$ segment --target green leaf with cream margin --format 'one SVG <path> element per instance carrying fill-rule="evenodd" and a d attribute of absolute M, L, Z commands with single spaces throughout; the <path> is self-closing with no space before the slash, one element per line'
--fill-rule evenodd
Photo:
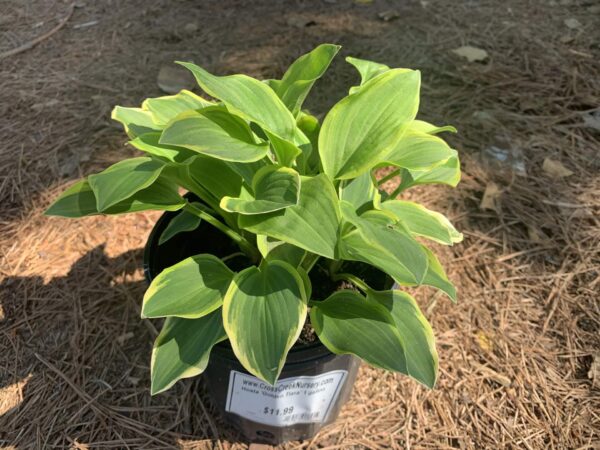
<path fill-rule="evenodd" d="M 461 178 L 460 163 L 457 152 L 453 149 L 452 155 L 446 162 L 427 170 L 409 170 L 403 169 L 400 175 L 401 181 L 399 187 L 402 191 L 415 185 L 432 184 L 444 184 L 455 188 Z"/>
<path fill-rule="evenodd" d="M 45 215 L 72 218 L 77 218 L 91 215 L 104 214 L 120 214 L 150 210 L 173 211 L 180 210 L 185 204 L 185 200 L 177 193 L 177 186 L 167 180 L 160 178 L 149 187 L 137 192 L 130 197 L 114 205 L 100 213 L 96 206 L 96 198 L 87 180 L 81 180 L 69 188 L 45 211 Z"/>
<path fill-rule="evenodd" d="M 154 120 L 151 112 L 141 108 L 116 106 L 112 111 L 111 116 L 112 119 L 121 123 L 128 136 L 132 139 L 143 134 L 155 131 L 159 131 L 163 128 L 156 124 Z"/>
<path fill-rule="evenodd" d="M 378 63 L 371 61 L 353 57 L 347 57 L 346 61 L 357 69 L 361 77 L 361 86 L 367 82 L 373 78 L 391 69 L 390 67 L 384 64 Z M 350 89 L 350 94 L 355 93 L 361 87 L 359 86 L 355 86 Z"/>
<path fill-rule="evenodd" d="M 144 296 L 141 313 L 143 318 L 153 318 L 173 316 L 192 319 L 204 316 L 219 308 L 222 304 L 224 296 L 229 286 L 234 274 L 221 260 L 210 254 L 200 254 L 186 259 L 164 270 L 153 279 Z"/>
<path fill-rule="evenodd" d="M 201 109 L 215 105 L 215 104 L 187 90 L 183 90 L 178 93 L 179 94 L 146 99 L 142 104 L 142 109 L 150 111 L 154 122 L 161 127 L 166 126 L 170 121 L 183 112 Z"/>
<path fill-rule="evenodd" d="M 307 253 L 306 251 L 289 243 L 277 240 L 260 234 L 256 236 L 257 246 L 263 258 L 269 261 L 280 260 L 288 263 L 298 269 L 305 257 Z"/>
<path fill-rule="evenodd" d="M 414 130 L 429 134 L 434 135 L 438 134 L 442 132 L 446 132 L 457 133 L 457 129 L 454 127 L 449 125 L 443 126 L 437 126 L 427 122 L 420 120 L 414 120 L 411 124 L 410 128 Z"/>
<path fill-rule="evenodd" d="M 159 176 L 164 167 L 164 163 L 148 157 L 140 157 L 123 160 L 113 165 L 98 174 L 90 175 L 88 179 L 89 184 L 94 192 L 96 198 L 98 211 L 103 212 L 112 206 L 130 197 L 137 192 L 151 185 Z"/>
<path fill-rule="evenodd" d="M 421 236 L 445 245 L 451 245 L 462 241 L 463 235 L 459 233 L 445 216 L 437 212 L 430 210 L 419 204 L 414 202 L 401 200 L 389 200 L 381 203 L 381 208 L 385 210 L 390 211 L 405 225 L 412 235 Z"/>
<path fill-rule="evenodd" d="M 73 185 L 63 192 L 50 206 L 45 212 L 45 215 L 69 218 L 77 218 L 86 216 L 99 214 L 96 205 L 96 198 L 87 180 L 83 179 Z"/>
<path fill-rule="evenodd" d="M 316 80 L 322 76 L 340 49 L 340 45 L 326 44 L 321 44 L 310 52 L 300 57 L 290 65 L 281 80 L 272 80 L 272 86 L 274 90 L 294 116 L 297 115 L 301 108 L 303 103 Z"/>
<path fill-rule="evenodd" d="M 227 337 L 222 322 L 221 310 L 219 309 L 198 319 L 188 319 L 176 317 L 168 317 L 161 331 L 154 344 L 151 361 L 151 394 L 155 395 L 168 389 L 181 379 L 195 376 L 200 374 L 206 369 L 212 347 L 219 342 L 224 341 Z"/>
<path fill-rule="evenodd" d="M 339 203 L 335 190 L 330 179 L 326 175 L 322 174 L 314 177 L 301 177 L 301 188 L 298 204 L 272 213 L 253 215 L 240 215 L 239 220 L 240 227 L 253 233 L 266 235 L 331 259 L 335 258 L 338 239 L 338 232 L 340 220 Z"/>
<path fill-rule="evenodd" d="M 381 195 L 373 178 L 370 171 L 350 180 L 345 180 L 340 183 L 338 190 L 340 199 L 351 203 L 359 214 L 363 212 L 363 210 L 372 209 L 374 206 L 378 208 L 381 200 Z"/>
<path fill-rule="evenodd" d="M 239 162 L 252 162 L 257 161 L 265 157 L 268 151 L 268 144 L 259 144 L 240 139 L 232 134 L 231 128 L 223 123 L 218 123 L 200 112 L 191 111 L 181 114 L 166 126 L 158 143 L 183 147 L 190 149 L 202 154 L 226 161 Z"/>
<path fill-rule="evenodd" d="M 140 135 L 128 143 L 137 149 L 154 156 L 167 162 L 172 162 L 180 164 L 194 157 L 198 156 L 198 153 L 192 150 L 185 148 L 160 144 L 161 132 L 151 132 Z"/>
<path fill-rule="evenodd" d="M 399 141 L 393 147 L 389 154 L 383 157 L 384 162 L 377 165 L 383 166 L 392 165 L 412 170 L 426 170 L 442 164 L 453 156 L 453 151 L 444 140 L 438 137 L 418 130 L 413 128 L 411 124 L 406 130 Z"/>
<path fill-rule="evenodd" d="M 383 160 L 391 151 L 402 136 L 407 126 L 416 116 L 419 102 L 420 72 L 403 69 L 392 69 L 370 80 L 357 92 L 346 97 L 336 104 L 327 115 L 324 120 L 319 137 L 319 150 L 324 173 L 335 179 L 347 179 L 357 177 Z"/>
<path fill-rule="evenodd" d="M 429 248 L 422 246 L 423 250 L 427 256 L 428 260 L 428 271 L 424 279 L 422 284 L 438 288 L 443 292 L 456 304 L 457 298 L 456 288 L 454 286 L 449 280 L 443 267 L 434 253 Z"/>
<path fill-rule="evenodd" d="M 253 266 L 238 273 L 234 278 L 225 296 L 223 306 L 223 323 L 233 351 L 246 370 L 264 381 L 274 385 L 283 367 L 289 350 L 299 337 L 307 312 L 307 300 L 302 278 L 292 266 L 282 261 L 263 262 L 259 268 Z"/>
<path fill-rule="evenodd" d="M 428 387 L 433 389 L 437 377 L 438 359 L 433 332 L 430 325 L 411 296 L 401 291 L 371 291 L 367 293 L 366 299 L 354 291 L 341 291 L 334 294 L 323 302 L 316 303 L 311 309 L 311 321 L 322 343 L 336 354 L 353 353 L 373 366 L 406 374 Z"/>
<path fill-rule="evenodd" d="M 368 291 L 367 300 L 375 301 L 385 307 L 392 316 L 401 339 L 406 361 L 407 374 L 429 388 L 433 388 L 437 379 L 438 367 L 438 356 L 435 344 L 435 338 L 431 326 L 421 311 L 414 298 L 407 293 L 397 290 L 388 291 Z"/>
<path fill-rule="evenodd" d="M 336 354 L 352 354 L 358 356 L 369 364 L 376 367 L 403 373 L 408 373 L 406 356 L 401 337 L 394 320 L 387 308 L 378 302 L 366 299 L 355 291 L 343 290 L 335 293 L 323 301 L 316 302 L 311 307 L 310 316 L 311 322 L 321 342 L 331 351 Z"/>
<path fill-rule="evenodd" d="M 428 268 L 427 256 L 423 251 L 420 244 L 413 239 L 409 233 L 383 212 L 379 211 L 370 211 L 359 217 L 355 213 L 353 205 L 341 200 L 340 206 L 344 220 L 354 225 L 357 228 L 341 236 L 340 247 L 341 256 L 345 259 L 360 261 L 370 264 L 385 272 L 397 281 L 409 284 L 421 284 L 426 276 Z"/>
<path fill-rule="evenodd" d="M 192 72 L 201 88 L 208 94 L 222 101 L 228 109 L 249 121 L 255 122 L 262 127 L 284 139 L 292 140 L 295 132 L 295 120 L 292 114 L 269 86 L 253 78 L 240 74 L 225 76 L 215 76 L 200 67 L 190 63 L 177 62 Z"/>
<path fill-rule="evenodd" d="M 271 165 L 261 169 L 254 175 L 252 189 L 254 194 L 247 194 L 247 198 L 234 198 L 225 196 L 221 199 L 220 206 L 226 211 L 244 214 L 261 214 L 276 211 L 297 204 L 298 202 L 300 187 L 300 175 L 293 169 Z"/>
<path fill-rule="evenodd" d="M 195 230 L 201 224 L 201 218 L 194 214 L 186 210 L 181 210 L 168 224 L 159 237 L 159 245 L 161 245 L 168 241 L 175 236 L 181 233 Z M 191 204 L 197 208 L 203 207 L 200 203 L 195 202 Z"/>
<path fill-rule="evenodd" d="M 281 138 L 265 129 L 264 132 L 268 138 L 276 158 L 277 163 L 283 166 L 291 167 L 294 163 L 297 157 L 302 154 L 302 150 L 296 145 L 288 140 Z"/>

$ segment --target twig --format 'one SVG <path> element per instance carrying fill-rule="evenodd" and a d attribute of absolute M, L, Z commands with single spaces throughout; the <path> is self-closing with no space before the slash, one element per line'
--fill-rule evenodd
<path fill-rule="evenodd" d="M 73 12 L 74 8 L 74 4 L 71 4 L 68 11 L 66 16 L 59 23 L 59 24 L 48 32 L 22 45 L 11 50 L 6 51 L 0 54 L 0 59 L 4 59 L 4 58 L 18 54 L 30 49 L 41 42 L 50 37 L 57 32 L 67 23 L 71 16 Z"/>

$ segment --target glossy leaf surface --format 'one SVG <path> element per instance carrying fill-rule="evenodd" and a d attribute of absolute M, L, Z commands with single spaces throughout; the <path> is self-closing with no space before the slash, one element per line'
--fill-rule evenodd
<path fill-rule="evenodd" d="M 176 317 L 167 318 L 161 332 L 154 343 L 151 362 L 151 394 L 155 395 L 168 389 L 181 379 L 195 376 L 201 374 L 207 366 L 212 348 L 215 344 L 228 338 L 222 324 L 221 309 L 197 319 L 187 319 Z"/>
<path fill-rule="evenodd" d="M 198 318 L 208 314 L 220 307 L 223 301 L 223 297 L 229 286 L 234 274 L 224 263 L 213 255 L 205 254 L 190 257 L 164 270 L 154 279 L 144 295 L 142 310 L 142 317 L 151 318 L 174 316 L 186 318 Z"/>
<path fill-rule="evenodd" d="M 377 76 L 367 83 L 357 92 L 344 98 L 332 108 L 324 120 L 319 137 L 319 150 L 324 172 L 332 178 L 339 179 L 353 178 L 365 172 L 384 159 L 403 134 L 406 127 L 414 118 L 418 108 L 420 80 L 420 73 L 416 71 L 407 71 L 403 69 L 394 69 Z"/>
<path fill-rule="evenodd" d="M 268 150 L 268 144 L 258 144 L 239 139 L 238 136 L 233 135 L 234 131 L 231 127 L 217 122 L 198 112 L 189 112 L 179 116 L 167 126 L 163 132 L 159 142 L 163 144 L 181 146 L 212 157 L 228 161 L 243 162 L 252 162 L 264 158 Z"/>
<path fill-rule="evenodd" d="M 159 239 L 159 245 L 163 244 L 173 237 L 180 233 L 192 231 L 196 229 L 201 224 L 201 219 L 196 215 L 185 210 L 182 210 L 172 219 L 162 233 Z M 198 202 L 193 205 L 199 206 Z"/>
<path fill-rule="evenodd" d="M 155 98 L 148 98 L 143 102 L 142 107 L 152 113 L 153 120 L 158 125 L 162 127 L 166 126 L 170 121 L 180 114 L 187 111 L 202 109 L 214 105 L 214 103 L 210 102 L 195 94 L 187 90 L 183 90 L 175 95 L 166 96 Z"/>
<path fill-rule="evenodd" d="M 392 150 L 385 158 L 385 163 L 412 170 L 427 170 L 443 163 L 453 156 L 453 152 L 446 142 L 438 137 L 416 130 L 412 128 L 408 128 L 405 132 L 400 140 L 394 145 Z"/>
<path fill-rule="evenodd" d="M 324 175 L 313 177 L 301 177 L 301 190 L 298 204 L 272 213 L 248 216 L 240 216 L 239 224 L 243 228 L 254 233 L 266 235 L 289 243 L 314 253 L 334 259 L 337 245 L 340 216 L 337 197 L 331 181 Z"/>
<path fill-rule="evenodd" d="M 451 245 L 462 241 L 463 236 L 454 227 L 446 217 L 439 213 L 428 209 L 421 205 L 415 202 L 400 200 L 389 200 L 381 203 L 381 208 L 393 212 L 396 216 L 407 228 L 413 235 L 422 236 L 442 244 Z"/>
<path fill-rule="evenodd" d="M 164 167 L 164 163 L 148 157 L 139 157 L 121 161 L 111 166 L 102 172 L 89 176 L 88 181 L 96 197 L 98 211 L 103 212 L 112 206 L 130 197 L 137 192 L 151 185 L 159 176 Z"/>
<path fill-rule="evenodd" d="M 123 126 L 128 136 L 133 139 L 138 136 L 149 132 L 160 131 L 162 127 L 161 127 L 155 123 L 151 112 L 140 108 L 126 107 L 116 106 L 111 113 L 111 118 L 116 121 L 120 122 Z"/>
<path fill-rule="evenodd" d="M 388 274 L 398 282 L 421 284 L 427 272 L 428 263 L 427 258 L 420 245 L 403 228 L 396 225 L 388 218 L 366 214 L 360 217 L 356 215 L 352 206 L 346 202 L 341 202 L 344 219 L 353 224 L 357 228 L 343 236 L 340 245 L 342 255 L 347 259 L 361 261 L 371 264 Z"/>
<path fill-rule="evenodd" d="M 283 138 L 291 139 L 294 133 L 295 121 L 290 112 L 269 86 L 253 78 L 243 75 L 215 76 L 200 67 L 190 63 L 178 62 L 192 72 L 202 89 L 210 95 L 221 100 L 228 108 L 250 121 L 254 122 Z"/>
<path fill-rule="evenodd" d="M 273 166 L 264 167 L 255 174 L 253 181 L 253 193 L 247 198 L 243 198 L 223 197 L 220 204 L 223 209 L 230 212 L 236 212 L 242 214 L 261 214 L 280 210 L 297 204 L 300 190 L 300 175 L 294 170 L 289 168 Z"/>
<path fill-rule="evenodd" d="M 302 56 L 292 63 L 285 73 L 280 82 L 276 84 L 275 91 L 290 111 L 295 115 L 300 111 L 302 105 L 315 81 L 323 75 L 340 48 L 338 45 L 326 44 L 321 44 L 310 52 Z"/>
<path fill-rule="evenodd" d="M 271 384 L 275 383 L 280 373 L 289 350 L 298 338 L 305 320 L 307 309 L 307 301 L 301 277 L 291 265 L 280 261 L 263 262 L 260 268 L 251 267 L 240 272 L 235 276 L 225 296 L 223 307 L 223 322 L 234 352 L 241 363 L 249 372 Z"/>
<path fill-rule="evenodd" d="M 437 378 L 438 364 L 438 356 L 435 346 L 435 340 L 432 328 L 422 313 L 414 298 L 404 292 L 396 290 L 388 291 L 372 291 L 368 293 L 367 298 L 380 304 L 388 310 L 394 321 L 401 340 L 406 362 L 406 374 L 430 388 L 434 387 Z"/>
<path fill-rule="evenodd" d="M 404 350 L 399 332 L 391 315 L 385 307 L 377 302 L 366 299 L 355 291 L 344 290 L 336 292 L 324 301 L 317 302 L 311 309 L 310 315 L 312 324 L 321 342 L 332 352 L 338 354 L 354 354 L 373 366 L 398 372 L 407 373 L 407 363 Z"/>

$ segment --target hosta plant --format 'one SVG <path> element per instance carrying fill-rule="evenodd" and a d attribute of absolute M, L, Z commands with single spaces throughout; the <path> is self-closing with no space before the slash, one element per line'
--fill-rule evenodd
<path fill-rule="evenodd" d="M 203 373 L 214 345 L 227 339 L 238 359 L 249 372 L 273 385 L 308 319 L 321 343 L 336 354 L 352 353 L 373 366 L 406 374 L 431 388 L 436 380 L 438 363 L 432 330 L 413 298 L 401 287 L 431 285 L 455 300 L 455 290 L 426 240 L 450 246 L 463 238 L 445 217 L 412 201 L 396 199 L 400 193 L 416 185 L 438 183 L 455 186 L 461 177 L 457 153 L 437 133 L 455 130 L 416 119 L 420 87 L 420 71 L 390 67 L 354 57 L 346 60 L 358 70 L 361 80 L 320 120 L 301 108 L 315 81 L 323 75 L 340 48 L 326 43 L 297 59 L 280 79 L 259 80 L 243 75 L 217 76 L 191 63 L 178 63 L 191 71 L 209 100 L 185 90 L 176 95 L 146 99 L 139 108 L 115 107 L 112 117 L 123 125 L 132 145 L 143 155 L 126 159 L 71 186 L 48 210 L 46 214 L 67 217 L 127 213 L 148 210 L 179 211 L 160 238 L 161 246 L 179 232 L 194 230 L 203 220 L 235 242 L 245 257 L 246 267 L 234 272 L 228 265 L 228 255 L 198 254 L 164 270 L 153 280 L 143 299 L 143 318 L 167 318 L 154 346 L 151 363 L 152 393 L 164 391 L 180 379 Z M 384 273 L 395 283 L 386 291 L 369 284 L 365 268 Z M 325 296 L 312 295 L 311 279 L 324 277 L 339 285 Z M 397 176 L 399 186 L 388 195 L 379 186 Z M 378 178 L 378 168 L 392 166 L 392 172 Z"/>

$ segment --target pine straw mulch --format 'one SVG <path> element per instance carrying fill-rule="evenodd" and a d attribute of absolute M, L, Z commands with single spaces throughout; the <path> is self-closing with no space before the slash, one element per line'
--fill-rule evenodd
<path fill-rule="evenodd" d="M 584 115 L 600 106 L 600 21 L 596 4 L 587 0 L 479 2 L 444 0 L 389 2 L 298 2 L 284 6 L 277 2 L 154 2 L 106 0 L 102 2 L 78 2 L 66 26 L 31 49 L 0 61 L 0 217 L 0 445 L 12 449 L 49 448 L 245 448 L 246 444 L 216 416 L 199 380 L 183 381 L 167 393 L 149 397 L 148 362 L 156 324 L 139 320 L 139 303 L 145 286 L 140 268 L 141 249 L 158 213 L 70 221 L 44 218 L 41 213 L 55 195 L 76 178 L 122 158 L 124 136 L 108 122 L 112 104 L 137 104 L 144 96 L 161 95 L 154 83 L 160 63 L 189 58 L 218 72 L 245 72 L 262 77 L 275 76 L 298 54 L 323 41 L 342 43 L 347 53 L 424 71 L 422 115 L 433 122 L 455 124 L 461 133 L 449 139 L 463 154 L 464 179 L 458 190 L 425 187 L 411 190 L 409 196 L 447 213 L 466 236 L 463 244 L 438 250 L 461 296 L 456 306 L 432 290 L 420 289 L 416 296 L 436 331 L 440 356 L 440 378 L 436 389 L 430 392 L 403 377 L 362 366 L 353 396 L 338 421 L 309 442 L 287 444 L 285 448 L 464 448 L 592 449 L 600 443 L 600 305 L 600 133 L 584 124 Z M 38 0 L 26 3 L 8 0 L 0 13 L 0 54 L 50 31 L 69 13 L 70 3 Z M 356 78 L 340 59 L 317 89 L 311 108 L 320 113 Z M 486 49 L 490 58 L 484 63 L 467 63 L 448 51 L 467 44 Z M 575 175 L 559 178 L 541 169 L 546 157 L 560 162 Z M 512 152 L 508 162 L 493 161 L 486 150 L 493 145 Z M 379 21 L 377 13 L 394 8 L 400 17 L 390 22 Z M 485 189 L 492 201 L 486 210 L 480 206 Z M 575 18 L 580 22 L 570 29 L 563 21 Z M 198 28 L 185 32 L 183 25 L 194 22 Z"/>

